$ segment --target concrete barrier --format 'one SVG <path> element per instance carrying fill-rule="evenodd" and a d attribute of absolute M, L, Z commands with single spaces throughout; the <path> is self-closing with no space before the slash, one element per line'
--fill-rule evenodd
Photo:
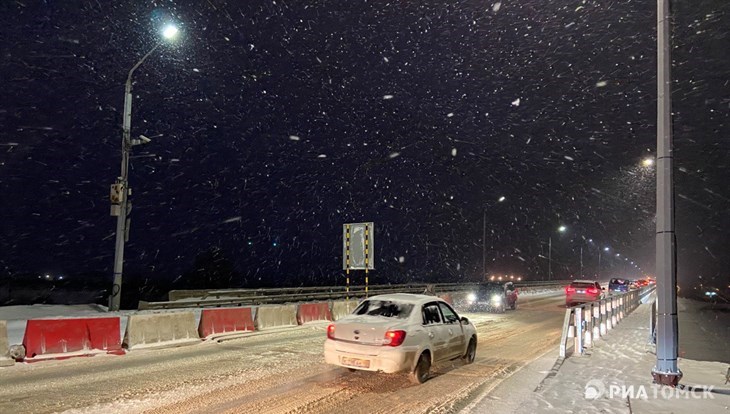
<path fill-rule="evenodd" d="M 298 325 L 297 320 L 297 305 L 291 304 L 293 305 L 267 305 L 258 307 L 255 318 L 255 323 L 256 329 L 264 329 L 273 327 Z"/>
<path fill-rule="evenodd" d="M 251 308 L 247 307 L 243 308 L 228 308 L 202 309 L 198 331 L 201 338 L 206 338 L 213 335 L 228 333 L 254 331 L 255 327 Z"/>
<path fill-rule="evenodd" d="M 7 322 L 4 320 L 0 320 L 0 367 L 11 366 L 15 363 L 13 359 L 9 357 L 9 344 L 7 332 Z"/>
<path fill-rule="evenodd" d="M 349 300 L 351 301 L 336 301 L 332 302 L 332 317 L 335 321 L 345 316 L 350 314 L 358 305 L 358 301 L 354 299 Z"/>
<path fill-rule="evenodd" d="M 124 347 L 130 350 L 140 348 L 178 346 L 200 343 L 200 339 L 194 312 L 172 312 L 170 313 L 129 315 L 123 343 Z"/>
<path fill-rule="evenodd" d="M 332 321 L 332 315 L 328 302 L 321 302 L 319 303 L 308 303 L 300 304 L 297 308 L 297 321 L 300 325 L 308 322 L 319 321 Z"/>
<path fill-rule="evenodd" d="M 23 342 L 26 354 L 25 361 L 30 362 L 43 359 L 63 359 L 75 356 L 86 356 L 101 353 L 124 355 L 120 339 L 120 321 L 118 317 L 105 317 L 101 318 L 75 318 L 53 319 L 32 319 L 27 321 Z"/>

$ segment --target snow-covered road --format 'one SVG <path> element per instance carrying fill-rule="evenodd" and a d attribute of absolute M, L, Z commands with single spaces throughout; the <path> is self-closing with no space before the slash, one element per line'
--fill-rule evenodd
<path fill-rule="evenodd" d="M 219 343 L 207 343 L 178 349 L 137 351 L 122 357 L 105 356 L 20 365 L 0 371 L 0 412 L 27 413 L 73 412 L 78 413 L 278 413 L 301 412 L 326 413 L 455 412 L 497 385 L 499 381 L 558 344 L 564 312 L 562 292 L 520 297 L 518 310 L 500 314 L 465 314 L 478 326 L 479 344 L 476 363 L 466 366 L 459 361 L 435 367 L 433 377 L 423 385 L 413 386 L 404 375 L 391 375 L 349 371 L 324 364 L 322 350 L 326 324 L 315 324 Z"/>

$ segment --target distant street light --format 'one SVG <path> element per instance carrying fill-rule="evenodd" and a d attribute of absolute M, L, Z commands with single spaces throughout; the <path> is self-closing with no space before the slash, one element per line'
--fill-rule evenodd
<path fill-rule="evenodd" d="M 123 270 L 124 244 L 128 240 L 130 203 L 128 199 L 131 191 L 128 185 L 128 168 L 130 153 L 133 146 L 149 143 L 150 139 L 142 135 L 139 139 L 131 139 L 132 91 L 132 78 L 135 71 L 163 42 L 159 42 L 146 53 L 130 70 L 125 85 L 125 93 L 123 113 L 123 127 L 121 173 L 112 187 L 110 196 L 112 204 L 111 215 L 117 217 L 115 244 L 114 279 L 109 305 L 109 311 L 116 311 L 120 309 L 121 290 Z M 177 35 L 179 31 L 175 25 L 167 25 L 161 32 L 162 37 L 167 40 L 173 40 Z"/>
<path fill-rule="evenodd" d="M 652 158 L 644 158 L 646 159 L 642 160 L 642 166 L 648 168 L 653 166 L 654 164 L 654 159 Z"/>

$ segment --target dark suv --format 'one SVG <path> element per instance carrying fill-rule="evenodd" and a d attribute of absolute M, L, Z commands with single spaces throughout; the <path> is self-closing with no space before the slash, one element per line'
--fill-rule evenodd
<path fill-rule="evenodd" d="M 631 284 L 631 280 L 627 279 L 618 278 L 614 278 L 610 280 L 608 287 L 609 292 L 613 292 L 618 293 L 629 292 Z"/>

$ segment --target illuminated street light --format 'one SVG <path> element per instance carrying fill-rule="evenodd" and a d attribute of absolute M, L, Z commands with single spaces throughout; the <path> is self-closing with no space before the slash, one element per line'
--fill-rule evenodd
<path fill-rule="evenodd" d="M 562 225 L 558 228 L 558 232 L 562 233 L 566 231 L 567 229 L 567 227 L 563 225 Z"/>
<path fill-rule="evenodd" d="M 604 247 L 603 251 L 604 250 L 606 252 L 610 251 L 610 248 L 608 247 Z"/>
<path fill-rule="evenodd" d="M 165 39 L 170 40 L 172 40 L 178 36 L 179 30 L 177 26 L 170 24 L 168 24 L 168 25 L 164 27 L 162 31 L 162 35 Z"/>
<path fill-rule="evenodd" d="M 654 164 L 654 159 L 652 158 L 644 158 L 646 159 L 642 160 L 642 166 L 646 168 L 652 167 Z"/>
<path fill-rule="evenodd" d="M 128 183 L 129 157 L 133 146 L 149 143 L 150 139 L 142 135 L 137 139 L 131 139 L 132 93 L 132 80 L 135 70 L 164 42 L 160 41 L 145 54 L 130 70 L 126 81 L 123 112 L 123 126 L 121 172 L 115 183 L 111 187 L 110 198 L 112 203 L 111 210 L 111 215 L 117 217 L 115 240 L 115 252 L 113 274 L 113 285 L 109 302 L 109 311 L 117 311 L 120 307 L 124 254 L 124 245 L 127 240 L 130 223 L 129 213 L 131 209 L 128 198 L 131 192 Z M 180 30 L 174 25 L 167 25 L 162 29 L 161 34 L 166 41 L 174 40 Z"/>

